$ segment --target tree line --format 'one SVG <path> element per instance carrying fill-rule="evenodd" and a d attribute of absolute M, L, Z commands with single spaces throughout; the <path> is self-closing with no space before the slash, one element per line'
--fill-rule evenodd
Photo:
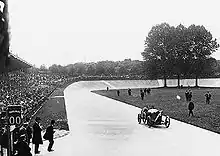
<path fill-rule="evenodd" d="M 127 59 L 126 59 L 122 61 L 103 61 L 86 63 L 80 62 L 74 64 L 70 64 L 66 66 L 63 66 L 55 64 L 52 65 L 48 68 L 47 68 L 43 65 L 39 68 L 42 70 L 47 70 L 53 73 L 60 74 L 64 74 L 75 77 L 80 76 L 125 76 L 144 75 L 143 68 L 143 61 Z"/>
<path fill-rule="evenodd" d="M 146 38 L 144 46 L 144 51 L 140 53 L 143 57 L 143 61 L 137 60 L 126 59 L 122 61 L 103 61 L 86 63 L 80 62 L 63 66 L 54 64 L 47 69 L 45 66 L 41 66 L 41 70 L 47 70 L 53 73 L 58 73 L 64 74 L 75 77 L 80 76 L 133 76 L 138 75 L 147 79 L 164 79 L 164 86 L 166 86 L 166 80 L 169 78 L 174 78 L 178 79 L 178 85 L 180 85 L 180 79 L 191 78 L 196 78 L 196 85 L 198 85 L 198 78 L 202 78 L 215 77 L 220 76 L 220 61 L 218 61 L 211 55 L 218 50 L 219 46 L 216 39 L 212 35 L 204 26 L 196 25 L 191 25 L 188 27 L 186 27 L 181 24 L 175 27 L 171 26 L 167 23 L 162 23 L 152 27 Z"/>

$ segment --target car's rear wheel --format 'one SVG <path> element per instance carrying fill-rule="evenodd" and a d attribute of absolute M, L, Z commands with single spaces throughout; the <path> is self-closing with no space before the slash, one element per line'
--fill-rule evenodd
<path fill-rule="evenodd" d="M 144 113 L 143 112 L 142 117 L 144 124 L 146 124 L 147 116 L 146 118 L 146 113 Z"/>

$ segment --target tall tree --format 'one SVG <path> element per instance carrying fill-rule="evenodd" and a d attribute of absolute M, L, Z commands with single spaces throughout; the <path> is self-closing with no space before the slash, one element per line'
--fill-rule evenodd
<path fill-rule="evenodd" d="M 216 39 L 213 38 L 211 33 L 203 26 L 198 26 L 192 25 L 188 27 L 188 31 L 190 35 L 190 47 L 189 49 L 191 53 L 190 54 L 190 63 L 192 68 L 191 69 L 189 72 L 195 75 L 196 82 L 196 86 L 198 86 L 198 77 L 201 76 L 202 73 L 204 73 L 204 68 L 209 62 L 210 57 L 211 59 L 211 54 L 215 52 L 219 47 L 219 44 L 218 44 Z"/>
<path fill-rule="evenodd" d="M 158 71 L 155 71 L 157 76 L 158 75 L 161 73 L 163 73 L 164 85 L 164 87 L 167 87 L 167 82 L 166 84 L 167 77 L 170 73 L 170 67 L 172 63 L 170 58 L 170 54 L 168 50 L 170 47 L 171 42 L 172 44 L 172 35 L 173 27 L 166 23 L 162 23 L 162 24 L 154 26 L 150 31 L 147 36 L 145 42 L 145 47 L 144 52 L 141 53 L 143 57 L 144 60 L 152 64 L 150 65 L 157 64 L 157 68 L 148 68 L 148 70 L 151 69 L 155 69 Z"/>

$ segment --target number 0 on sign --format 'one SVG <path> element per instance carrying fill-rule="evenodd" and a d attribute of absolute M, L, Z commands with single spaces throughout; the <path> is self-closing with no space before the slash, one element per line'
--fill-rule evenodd
<path fill-rule="evenodd" d="M 8 110 L 9 124 L 12 125 L 21 124 L 21 106 L 19 105 L 10 105 L 8 106 Z"/>
<path fill-rule="evenodd" d="M 15 116 L 17 117 L 11 116 L 9 119 L 9 121 L 10 125 L 21 124 L 21 120 L 20 116 Z"/>

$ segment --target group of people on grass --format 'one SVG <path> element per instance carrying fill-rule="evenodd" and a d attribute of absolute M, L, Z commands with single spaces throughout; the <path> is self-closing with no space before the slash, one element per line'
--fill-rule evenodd
<path fill-rule="evenodd" d="M 140 96 L 142 100 L 144 100 L 144 96 L 151 93 L 151 88 L 143 88 L 145 89 L 140 89 Z M 132 94 L 132 92 L 131 88 L 127 88 L 129 89 L 127 91 L 129 96 L 133 95 Z M 118 90 L 116 92 L 118 97 L 119 95 L 120 97 L 120 90 Z M 107 88 L 107 92 L 109 90 L 108 86 Z"/>
<path fill-rule="evenodd" d="M 188 88 L 185 93 L 185 97 L 186 101 L 188 104 L 189 116 L 194 116 L 194 115 L 193 111 L 195 106 L 194 105 L 193 101 L 192 100 L 193 95 L 192 90 L 189 89 L 191 88 Z M 144 100 L 144 96 L 151 93 L 151 88 L 143 88 L 145 89 L 140 89 L 140 96 L 142 100 Z M 210 92 L 208 90 L 205 95 L 205 100 L 206 104 L 210 104 L 211 98 L 212 96 Z M 132 94 L 132 92 L 131 88 L 127 88 L 129 89 L 127 91 L 129 96 L 133 95 Z M 117 94 L 117 96 L 120 96 L 120 90 L 116 90 Z M 109 87 L 107 87 L 107 92 L 109 89 Z"/>
<path fill-rule="evenodd" d="M 194 116 L 193 110 L 194 108 L 194 103 L 192 101 L 192 92 L 189 88 L 187 91 L 186 89 L 185 95 L 186 101 L 189 102 L 188 107 L 189 112 L 189 116 L 192 115 L 190 116 Z M 205 100 L 206 104 L 210 104 L 211 98 L 212 96 L 210 92 L 208 90 L 205 94 Z"/>

